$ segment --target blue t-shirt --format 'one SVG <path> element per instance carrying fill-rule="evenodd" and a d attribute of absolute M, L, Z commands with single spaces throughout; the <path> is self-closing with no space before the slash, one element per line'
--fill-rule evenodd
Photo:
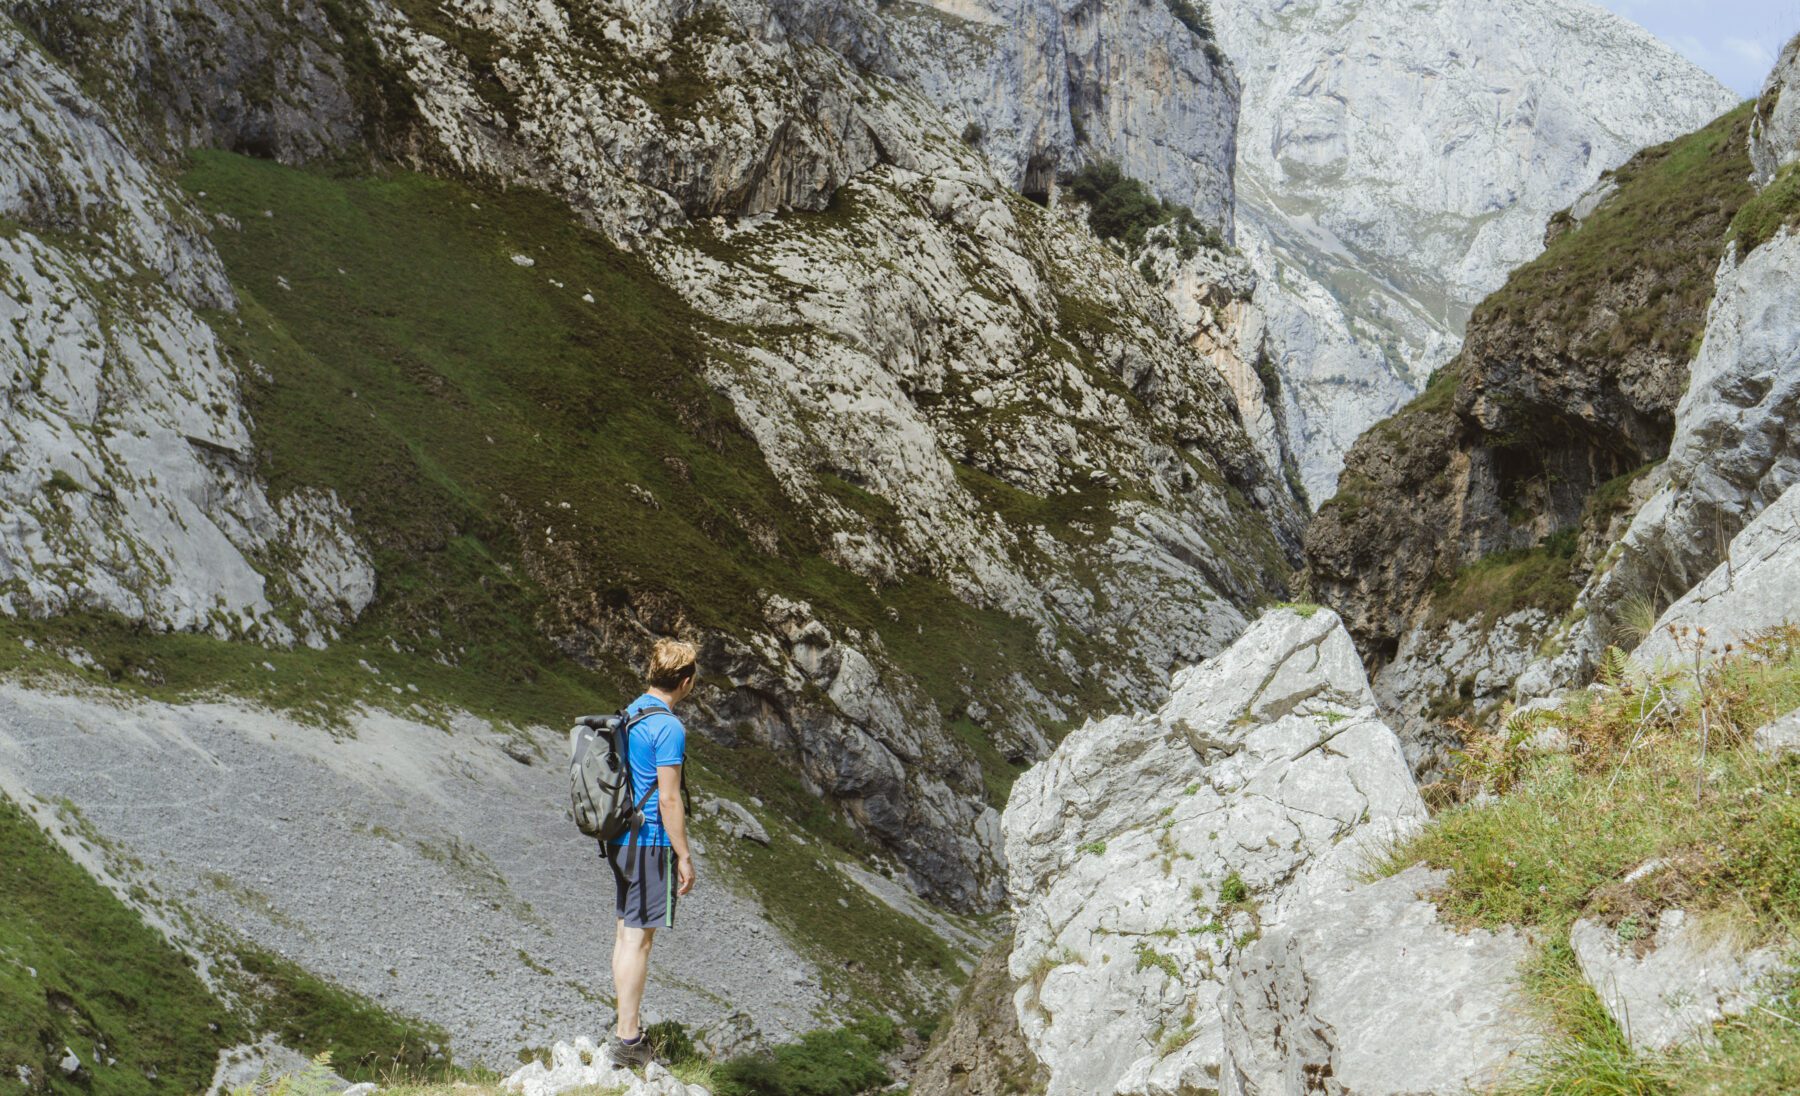
<path fill-rule="evenodd" d="M 685 762 L 685 728 L 662 701 L 646 693 L 626 707 L 627 715 L 634 715 L 648 708 L 656 712 L 632 724 L 628 742 L 628 754 L 635 797 L 641 798 L 650 793 L 642 808 L 645 821 L 638 834 L 638 844 L 657 846 L 670 846 L 669 836 L 661 824 L 659 796 L 651 790 L 657 787 L 657 769 L 661 766 L 679 766 Z M 631 839 L 629 831 L 611 841 L 615 845 L 627 844 Z"/>

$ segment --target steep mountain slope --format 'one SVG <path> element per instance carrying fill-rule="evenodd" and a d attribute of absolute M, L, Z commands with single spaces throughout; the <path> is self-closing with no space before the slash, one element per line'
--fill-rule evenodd
<path fill-rule="evenodd" d="M 1243 81 L 1244 104 L 1238 146 L 1239 242 L 1257 268 L 1257 303 L 1268 316 L 1291 437 L 1307 491 L 1316 504 L 1331 495 L 1345 454 L 1356 437 L 1419 390 L 1428 376 L 1455 354 L 1472 308 L 1517 266 L 1539 252 L 1542 223 L 1638 149 L 1692 130 L 1735 101 L 1726 89 L 1637 26 L 1584 0 L 1437 0 L 1423 5 L 1382 0 L 1213 0 L 1212 20 Z"/>
<path fill-rule="evenodd" d="M 1632 483 L 1666 454 L 1692 351 L 1704 328 L 1716 269 L 1734 216 L 1751 197 L 1747 148 L 1750 107 L 1745 105 L 1686 138 L 1643 152 L 1609 178 L 1605 197 L 1580 223 L 1567 216 L 1553 221 L 1549 247 L 1476 310 L 1464 349 L 1406 409 L 1363 436 L 1352 450 L 1340 488 L 1309 527 L 1306 580 L 1317 597 L 1341 611 L 1376 675 L 1376 692 L 1403 717 L 1416 761 L 1429 762 L 1441 719 L 1502 696 L 1618 533 L 1612 524 L 1631 509 Z"/>
<path fill-rule="evenodd" d="M 445 956 L 391 999 L 457 1032 L 461 1054 L 495 1064 L 595 1005 L 578 990 L 592 959 L 530 909 L 583 909 L 576 875 L 549 881 L 518 856 L 556 826 L 554 790 L 513 770 L 560 748 L 543 724 L 619 702 L 648 636 L 679 633 L 702 643 L 703 677 L 692 718 L 697 783 L 764 819 L 769 847 L 711 840 L 724 908 L 834 990 L 766 1009 L 768 1037 L 831 1020 L 856 1001 L 914 1016 L 942 1003 L 979 933 L 918 903 L 986 911 L 1002 894 L 997 810 L 1015 775 L 1086 709 L 1161 691 L 1172 667 L 1221 650 L 1284 584 L 1298 549 L 1299 507 L 1240 421 L 1226 373 L 1251 374 L 1225 320 L 1249 285 L 1200 230 L 1229 230 L 1232 77 L 1163 7 L 1137 19 L 1101 4 L 1054 33 L 1068 70 L 1144 63 L 1156 111 L 1093 79 L 1022 81 L 1008 116 L 1048 118 L 1022 160 L 988 152 L 946 103 L 989 99 L 984 55 L 966 72 L 915 64 L 920 18 L 976 34 L 981 21 L 859 5 L 267 3 L 16 3 L 0 23 L 15 115 L 0 192 L 18 431 L 5 466 L 19 519 L 0 532 L 11 570 L 4 661 L 51 693 L 77 682 L 153 702 L 155 733 L 184 750 L 167 784 L 256 797 L 320 764 L 318 830 L 271 822 L 251 848 L 232 812 L 194 811 L 178 841 L 79 776 L 87 735 L 53 746 L 46 716 L 0 753 L 0 774 L 15 797 L 66 796 L 147 875 L 177 881 L 208 922 L 279 947 L 372 996 L 388 984 L 335 940 L 364 934 L 391 957 L 397 925 L 438 938 Z M 1030 171 L 1064 167 L 1079 124 L 1081 139 L 1188 196 L 1198 216 L 1155 204 L 1130 250 L 1098 240 L 1081 206 L 1032 202 Z M 374 898 L 321 910 L 314 880 L 339 877 L 341 851 L 451 895 L 415 922 L 388 918 Z M 383 813 L 421 771 L 472 783 L 468 800 L 520 821 L 515 848 L 488 848 L 456 810 Z M 722 1039 L 744 1033 L 696 968 L 664 998 Z M 332 749 L 330 736 L 378 738 L 400 721 L 397 773 L 358 772 L 363 748 Z M 1136 267 L 1146 261 L 1211 317 L 1206 347 Z M 141 736 L 92 713 L 70 720 L 137 750 Z M 506 986 L 537 986 L 525 1015 L 504 1012 Z M 1024 36 L 1055 11 L 1047 4 L 1010 15 Z M 255 848 L 294 865 L 263 882 Z M 489 996 L 457 991 L 491 969 Z M 38 302 L 68 302 L 52 327 Z"/>
<path fill-rule="evenodd" d="M 1031 204 L 994 177 L 933 104 L 881 72 L 905 67 L 873 8 L 797 6 L 767 25 L 750 10 L 570 7 L 321 6 L 278 34 L 255 5 L 233 4 L 164 36 L 160 7 L 122 5 L 78 20 L 65 8 L 20 4 L 19 15 L 106 100 L 153 105 L 120 126 L 140 142 L 206 140 L 288 156 L 391 157 L 468 176 L 477 187 L 521 184 L 550 193 L 641 257 L 585 266 L 574 253 L 608 253 L 543 210 L 411 184 L 339 195 L 215 161 L 190 177 L 246 307 L 221 322 L 252 385 L 263 468 L 289 500 L 343 493 L 386 581 L 367 632 L 419 650 L 472 644 L 476 622 L 442 617 L 478 579 L 508 592 L 509 607 L 479 622 L 527 645 L 545 640 L 594 667 L 631 659 L 643 629 L 697 632 L 720 672 L 705 701 L 717 736 L 779 755 L 938 896 L 977 907 L 996 897 L 995 852 L 980 839 L 984 793 L 1045 745 L 1038 728 L 1097 698 L 1156 688 L 1169 667 L 1219 648 L 1242 624 L 1241 610 L 1279 588 L 1298 529 L 1292 500 L 1246 439 L 1216 368 L 1179 342 L 1160 298 L 1067 215 Z M 1190 42 L 1179 51 L 1187 73 L 1162 93 L 1210 119 L 1230 107 L 1230 76 Z M 384 265 L 415 238 L 408 216 L 491 238 L 466 254 L 420 255 L 441 285 Z M 186 85 L 204 58 L 263 39 L 275 87 Z M 462 276 L 504 284 L 492 311 L 461 309 L 461 328 L 435 322 Z M 1187 189 L 1223 211 L 1230 197 L 1199 174 Z M 366 401 L 368 429 L 341 415 L 338 399 Z M 474 438 L 492 438 L 504 461 L 470 460 Z M 445 219 L 452 200 L 507 215 Z M 1027 99 L 1018 109 L 1056 116 L 1064 108 Z M 547 476 L 588 463 L 576 486 Z M 1089 52 L 1112 37 L 1089 26 Z M 501 380 L 496 361 L 529 367 Z"/>

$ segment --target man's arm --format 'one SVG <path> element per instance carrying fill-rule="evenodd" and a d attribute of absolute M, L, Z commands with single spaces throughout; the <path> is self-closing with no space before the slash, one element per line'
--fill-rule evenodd
<path fill-rule="evenodd" d="M 672 849 L 678 858 L 678 895 L 687 895 L 694 885 L 696 876 L 688 841 L 685 812 L 680 791 L 681 765 L 659 765 L 657 769 L 659 810 L 662 825 L 669 837 Z"/>

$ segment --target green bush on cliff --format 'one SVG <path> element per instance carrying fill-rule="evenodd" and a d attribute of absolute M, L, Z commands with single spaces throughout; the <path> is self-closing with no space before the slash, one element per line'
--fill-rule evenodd
<path fill-rule="evenodd" d="M 1216 229 L 1201 223 L 1189 207 L 1159 200 L 1141 180 L 1125 175 L 1117 161 L 1092 161 L 1061 179 L 1070 194 L 1088 206 L 1088 225 L 1100 239 L 1118 241 L 1131 253 L 1142 249 L 1151 230 L 1166 225 L 1173 227 L 1175 249 L 1182 258 L 1191 258 L 1203 245 L 1216 250 L 1224 245 Z"/>

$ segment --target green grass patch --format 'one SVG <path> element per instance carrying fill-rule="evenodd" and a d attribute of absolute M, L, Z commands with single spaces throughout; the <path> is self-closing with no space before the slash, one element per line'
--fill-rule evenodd
<path fill-rule="evenodd" d="M 1616 653 L 1605 661 L 1608 692 L 1579 694 L 1559 713 L 1517 719 L 1470 742 L 1456 770 L 1465 796 L 1484 788 L 1493 798 L 1446 810 L 1381 866 L 1391 872 L 1420 861 L 1451 873 L 1437 900 L 1447 919 L 1466 926 L 1528 926 L 1542 942 L 1524 984 L 1550 1037 L 1525 1079 L 1502 1090 L 1508 1094 L 1680 1096 L 1733 1096 L 1792 1091 L 1800 1084 L 1800 992 L 1790 974 L 1750 1011 L 1715 1026 L 1716 1043 L 1657 1054 L 1635 1054 L 1576 967 L 1567 930 L 1579 916 L 1596 919 L 1625 933 L 1647 931 L 1664 909 L 1678 907 L 1755 940 L 1792 943 L 1800 917 L 1800 808 L 1791 794 L 1797 763 L 1765 758 L 1748 739 L 1757 726 L 1800 705 L 1800 629 L 1789 627 L 1762 635 L 1697 672 L 1635 669 Z M 1536 753 L 1525 746 L 1533 734 L 1548 727 L 1567 736 L 1567 750 Z M 1629 885 L 1623 876 L 1655 857 L 1666 866 Z"/>
<path fill-rule="evenodd" d="M 1556 238 L 1539 257 L 1519 268 L 1502 288 L 1477 307 L 1471 330 L 1504 322 L 1578 333 L 1573 352 L 1611 357 L 1639 347 L 1682 356 L 1702 326 L 1728 227 L 1753 193 L 1746 180 L 1750 170 L 1747 149 L 1751 104 L 1746 103 L 1692 134 L 1643 151 L 1614 173 L 1618 192 L 1575 229 Z M 1646 283 L 1655 287 L 1638 302 L 1629 300 L 1602 324 L 1588 322 L 1601 290 Z"/>
<path fill-rule="evenodd" d="M 54 844 L 17 803 L 0 796 L 0 1062 L 5 1064 L 4 1084 L 17 1083 L 16 1066 L 30 1068 L 35 1083 L 58 1093 L 124 1094 L 203 1090 L 210 1080 L 217 1050 L 238 1041 L 245 1029 L 208 991 L 185 957 Z M 59 1068 L 65 1046 L 74 1050 L 87 1074 L 70 1079 Z"/>
<path fill-rule="evenodd" d="M 1575 601 L 1580 589 L 1571 576 L 1575 553 L 1576 531 L 1572 529 L 1554 534 L 1538 547 L 1494 553 L 1460 570 L 1452 579 L 1438 584 L 1433 590 L 1430 613 L 1433 623 L 1479 618 L 1487 626 L 1510 614 L 1529 608 L 1537 608 L 1559 619 Z"/>
<path fill-rule="evenodd" d="M 293 963 L 259 949 L 242 947 L 235 950 L 234 978 L 248 1009 L 252 1030 L 273 1033 L 280 1042 L 311 1055 L 330 1053 L 332 1070 L 354 1081 L 379 1081 L 390 1077 L 443 1078 L 457 1074 L 450 1060 L 448 1035 L 441 1028 L 388 1012 L 368 1000 L 313 975 Z"/>
<path fill-rule="evenodd" d="M 886 1017 L 866 1016 L 840 1028 L 807 1033 L 796 1043 L 779 1046 L 768 1052 L 750 1057 L 732 1059 L 713 1067 L 714 1096 L 851 1096 L 885 1087 L 892 1079 L 881 1059 L 901 1046 L 901 1037 L 895 1023 Z"/>
<path fill-rule="evenodd" d="M 1718 911 L 1770 932 L 1800 924 L 1800 804 L 1789 794 L 1793 765 L 1769 761 L 1748 742 L 1750 732 L 1775 716 L 1800 707 L 1800 630 L 1784 629 L 1763 637 L 1698 674 L 1634 674 L 1603 694 L 1579 693 L 1562 712 L 1475 736 L 1457 770 L 1466 787 L 1503 791 L 1487 803 L 1452 808 L 1392 854 L 1388 868 L 1423 862 L 1451 872 L 1442 908 L 1458 922 L 1493 927 L 1508 924 L 1548 928 L 1555 936 L 1582 914 L 1617 920 L 1632 916 L 1645 925 L 1662 908 L 1678 905 L 1695 915 Z M 1550 725 L 1569 739 L 1567 751 L 1535 753 L 1524 745 L 1531 733 Z M 1652 857 L 1664 859 L 1668 867 L 1629 887 L 1616 881 Z M 1703 782 L 1701 756 L 1703 724 L 1707 733 Z"/>
<path fill-rule="evenodd" d="M 1730 228 L 1730 236 L 1738 245 L 1740 256 L 1747 255 L 1772 238 L 1782 228 L 1800 225 L 1800 172 L 1791 164 L 1782 169 L 1772 183 L 1743 205 L 1733 219 Z"/>

